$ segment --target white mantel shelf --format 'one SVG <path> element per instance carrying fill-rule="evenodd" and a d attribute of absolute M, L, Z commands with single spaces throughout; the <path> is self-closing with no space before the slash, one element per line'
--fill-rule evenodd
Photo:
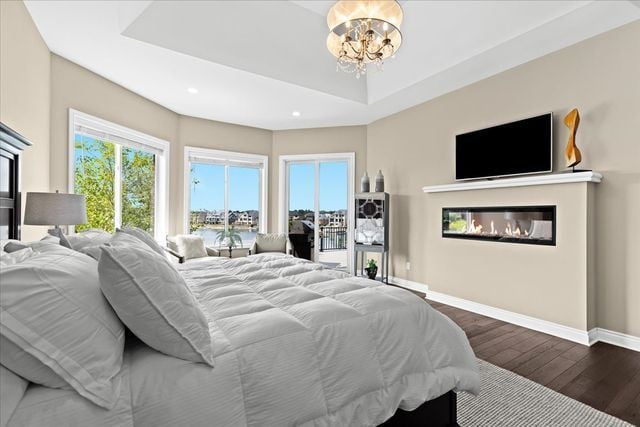
<path fill-rule="evenodd" d="M 542 175 L 535 175 L 513 178 L 500 179 L 477 181 L 467 181 L 450 184 L 427 186 L 423 187 L 423 192 L 428 193 L 449 192 L 471 190 L 500 188 L 541 185 L 558 184 L 584 182 L 600 183 L 602 179 L 602 174 L 592 171 L 583 171 L 585 172 L 565 173 L 561 173 Z"/>

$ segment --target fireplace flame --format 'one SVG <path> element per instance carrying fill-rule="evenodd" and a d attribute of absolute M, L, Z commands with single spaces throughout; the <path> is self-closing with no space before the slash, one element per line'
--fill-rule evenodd
<path fill-rule="evenodd" d="M 500 233 L 496 226 L 495 222 L 491 219 L 489 230 L 483 232 L 484 228 L 483 224 L 477 224 L 476 219 L 472 218 L 470 223 L 467 227 L 463 228 L 462 232 L 468 234 L 481 234 L 492 235 L 496 236 L 499 235 L 519 238 L 520 237 L 529 237 L 529 231 L 521 228 L 520 224 L 516 223 L 515 229 L 512 228 L 512 224 L 509 222 L 507 222 L 503 233 Z"/>

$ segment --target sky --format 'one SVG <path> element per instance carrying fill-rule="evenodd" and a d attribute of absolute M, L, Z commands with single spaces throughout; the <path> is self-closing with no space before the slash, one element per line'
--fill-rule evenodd
<path fill-rule="evenodd" d="M 224 210 L 224 167 L 219 165 L 192 163 L 192 183 L 194 178 L 200 182 L 195 185 L 191 184 L 191 210 Z M 324 162 L 320 164 L 320 210 L 335 210 L 347 208 L 347 162 Z M 260 203 L 259 198 L 259 169 L 236 167 L 230 166 L 229 171 L 229 209 L 241 211 L 252 210 L 259 210 Z M 314 163 L 309 163 L 290 165 L 290 209 L 313 209 L 314 187 Z"/>
<path fill-rule="evenodd" d="M 339 161 L 335 162 L 320 162 L 320 193 L 319 210 L 331 210 L 347 209 L 347 194 L 348 166 L 346 161 Z M 315 165 L 312 163 L 289 164 L 290 190 L 289 210 L 305 209 L 312 210 L 314 207 Z"/>
<path fill-rule="evenodd" d="M 224 211 L 224 166 L 198 163 L 192 163 L 191 204 L 191 210 L 209 210 Z M 229 209 L 235 211 L 260 210 L 260 170 L 255 168 L 229 166 Z M 200 182 L 193 184 L 194 179 Z"/>

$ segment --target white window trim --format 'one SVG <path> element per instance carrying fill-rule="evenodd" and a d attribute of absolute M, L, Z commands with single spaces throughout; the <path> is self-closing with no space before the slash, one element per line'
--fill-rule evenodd
<path fill-rule="evenodd" d="M 168 199 L 170 164 L 170 142 L 146 134 L 70 108 L 69 112 L 68 133 L 68 192 L 73 193 L 75 189 L 75 126 L 79 125 L 94 128 L 157 150 L 161 153 L 156 154 L 156 182 L 154 230 L 154 236 L 157 241 L 164 241 L 168 228 Z M 119 197 L 114 203 L 120 204 Z M 119 216 L 118 208 L 115 215 Z M 117 221 L 115 226 L 121 226 Z M 121 191 L 116 188 L 116 192 Z"/>
<path fill-rule="evenodd" d="M 190 231 L 190 204 L 191 200 L 190 157 L 197 157 L 232 166 L 241 166 L 248 163 L 253 165 L 257 164 L 261 164 L 260 189 L 260 211 L 259 232 L 264 233 L 267 231 L 268 223 L 267 219 L 268 213 L 268 163 L 269 157 L 265 155 L 234 152 L 204 148 L 189 146 L 185 146 L 184 151 L 184 192 L 183 223 L 183 232 L 188 235 Z M 228 191 L 225 191 L 225 207 L 228 207 Z M 228 182 L 227 171 L 225 167 L 225 183 Z"/>
<path fill-rule="evenodd" d="M 354 247 L 353 247 L 355 228 L 355 212 L 354 208 L 355 192 L 355 152 L 339 153 L 305 154 L 297 155 L 283 155 L 279 156 L 279 160 L 278 223 L 278 233 L 286 233 L 288 230 L 288 225 L 289 211 L 288 207 L 289 199 L 288 172 L 289 174 L 288 164 L 302 163 L 315 164 L 315 177 L 319 176 L 319 168 L 321 162 L 333 161 L 347 161 L 348 165 L 348 180 L 347 223 L 348 227 L 347 232 L 347 261 L 348 271 L 351 271 L 353 259 Z M 316 178 L 314 188 L 314 200 L 315 224 L 319 224 L 319 211 L 316 205 L 319 201 L 320 185 L 319 180 Z M 314 227 L 314 236 L 316 243 L 318 240 L 319 227 Z"/>

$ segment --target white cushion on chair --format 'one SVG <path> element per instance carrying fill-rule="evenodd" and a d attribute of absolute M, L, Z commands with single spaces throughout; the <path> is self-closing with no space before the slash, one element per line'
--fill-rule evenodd
<path fill-rule="evenodd" d="M 176 247 L 179 254 L 185 257 L 185 260 L 204 257 L 208 256 L 208 254 L 202 237 L 195 235 L 176 235 L 175 238 Z"/>
<path fill-rule="evenodd" d="M 256 253 L 277 252 L 282 253 L 286 253 L 287 247 L 287 234 L 268 234 L 258 233 L 256 236 Z"/>

